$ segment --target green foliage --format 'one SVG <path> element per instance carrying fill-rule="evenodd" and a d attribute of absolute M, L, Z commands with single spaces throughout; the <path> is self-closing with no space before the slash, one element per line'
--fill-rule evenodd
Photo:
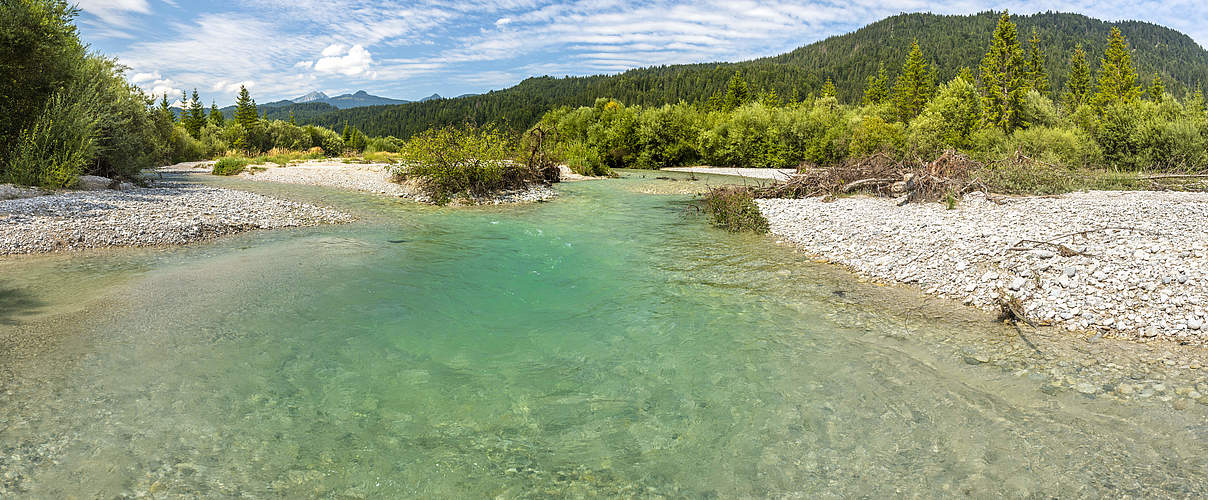
<path fill-rule="evenodd" d="M 710 215 L 712 222 L 717 226 L 733 232 L 750 231 L 761 234 L 769 232 L 769 225 L 755 203 L 750 191 L 744 188 L 733 186 L 727 186 L 712 189 L 705 195 L 704 200 L 705 209 Z"/>
<path fill-rule="evenodd" d="M 1148 95 L 1151 101 L 1160 103 L 1164 99 L 1166 94 L 1165 90 L 1165 86 L 1160 75 L 1155 75 L 1148 91 Z"/>
<path fill-rule="evenodd" d="M 912 142 L 924 156 L 930 156 L 947 149 L 957 149 L 966 150 L 972 147 L 974 134 L 980 126 L 983 118 L 982 101 L 974 84 L 961 77 L 957 77 L 941 87 L 937 95 L 927 106 L 921 115 L 910 124 Z"/>
<path fill-rule="evenodd" d="M 881 63 L 876 75 L 869 75 L 866 81 L 863 98 L 863 104 L 881 104 L 887 101 L 889 97 L 888 79 L 883 62 Z"/>
<path fill-rule="evenodd" d="M 430 130 L 410 138 L 400 151 L 400 164 L 392 170 L 398 178 L 416 181 L 418 185 L 434 202 L 443 204 L 458 196 L 482 196 L 505 190 L 524 188 L 541 180 L 540 173 L 523 164 L 511 160 L 517 155 L 516 141 L 508 135 L 492 127 L 468 127 L 448 127 Z"/>
<path fill-rule="evenodd" d="M 1004 12 L 1000 17 L 989 48 L 980 65 L 983 104 L 986 122 L 991 126 L 999 128 L 1008 134 L 1017 128 L 1027 125 L 1021 114 L 1025 96 L 1031 85 L 1018 39 L 1016 25 L 1011 21 L 1008 13 Z"/>
<path fill-rule="evenodd" d="M 747 83 L 742 77 L 741 72 L 736 71 L 728 83 L 722 105 L 723 109 L 729 111 L 745 104 L 751 100 L 751 94 Z"/>
<path fill-rule="evenodd" d="M 1091 90 L 1091 75 L 1085 52 L 1079 44 L 1074 50 L 1070 59 L 1070 71 L 1062 98 L 1063 104 L 1067 110 L 1073 110 L 1084 104 L 1088 104 Z"/>
<path fill-rule="evenodd" d="M 242 157 L 223 157 L 216 162 L 211 173 L 215 175 L 230 176 L 237 175 L 243 171 L 252 161 Z"/>
<path fill-rule="evenodd" d="M 826 97 L 837 98 L 837 91 L 835 86 L 829 77 L 826 82 L 823 86 L 821 92 L 821 97 Z"/>
<path fill-rule="evenodd" d="M 1120 103 L 1130 103 L 1138 99 L 1141 94 L 1140 86 L 1136 83 L 1138 76 L 1133 68 L 1130 50 L 1126 41 L 1119 29 L 1113 27 L 1109 36 L 1108 46 L 1101 63 L 1097 83 L 1097 91 L 1092 102 L 1100 108 Z"/>
<path fill-rule="evenodd" d="M 1029 54 L 1026 66 L 1027 77 L 1030 83 L 1031 88 L 1046 96 L 1050 93 L 1049 79 L 1046 68 L 1046 57 L 1041 46 L 1039 31 L 1033 26 L 1031 38 L 1029 40 Z"/>
<path fill-rule="evenodd" d="M 575 141 L 562 144 L 559 153 L 560 159 L 576 174 L 588 176 L 609 176 L 614 173 L 601 160 L 598 150 L 581 141 Z"/>
<path fill-rule="evenodd" d="M 921 113 L 926 104 L 932 97 L 935 91 L 935 81 L 928 62 L 924 59 L 920 48 L 916 40 L 912 45 L 898 77 L 892 91 L 892 98 L 900 120 L 908 121 Z"/>
<path fill-rule="evenodd" d="M 245 86 L 241 85 L 239 94 L 236 103 L 236 109 L 233 120 L 245 130 L 250 130 L 257 126 L 260 118 L 256 105 Z"/>
<path fill-rule="evenodd" d="M 95 155 L 95 139 L 96 119 L 88 111 L 88 103 L 92 97 L 65 90 L 54 93 L 47 101 L 44 109 L 32 126 L 19 134 L 17 144 L 9 158 L 6 180 L 17 184 L 34 185 L 54 188 L 73 187 L 78 176 L 84 173 L 84 165 Z"/>
<path fill-rule="evenodd" d="M 187 102 L 187 106 L 182 115 L 182 122 L 191 135 L 196 139 L 200 139 L 201 130 L 207 122 L 207 119 L 204 108 L 200 102 L 198 91 L 194 89 L 192 94 L 192 98 Z"/>
<path fill-rule="evenodd" d="M 209 116 L 209 121 L 215 126 L 220 128 L 225 125 L 225 117 L 223 113 L 217 108 L 216 104 L 212 103 L 211 110 Z"/>

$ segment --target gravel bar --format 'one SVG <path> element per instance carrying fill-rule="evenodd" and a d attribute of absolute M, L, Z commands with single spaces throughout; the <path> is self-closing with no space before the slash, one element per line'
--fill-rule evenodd
<path fill-rule="evenodd" d="M 1028 318 L 1078 331 L 1090 331 L 1105 336 L 1139 339 L 1166 338 L 1204 343 L 1208 338 L 1208 193 L 1096 191 L 1052 197 L 1032 197 L 989 200 L 981 193 L 970 193 L 951 211 L 938 202 L 898 206 L 891 199 L 864 197 L 841 198 L 827 203 L 818 198 L 755 200 L 769 222 L 772 233 L 823 259 L 850 267 L 853 271 L 878 280 L 915 284 L 926 292 L 995 311 L 1001 293 L 1019 298 Z"/>
<path fill-rule="evenodd" d="M 0 255 L 25 254 L 117 246 L 150 246 L 182 244 L 250 230 L 306 226 L 353 221 L 352 216 L 330 209 L 276 199 L 252 193 L 190 184 L 172 184 L 167 187 L 137 188 L 127 190 L 75 191 L 28 198 L 0 201 Z"/>

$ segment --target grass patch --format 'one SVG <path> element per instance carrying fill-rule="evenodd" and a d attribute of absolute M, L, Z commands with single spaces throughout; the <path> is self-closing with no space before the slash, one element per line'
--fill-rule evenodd
<path fill-rule="evenodd" d="M 220 159 L 216 162 L 212 170 L 213 175 L 233 176 L 242 172 L 252 161 L 246 158 L 240 157 L 234 157 L 228 156 Z"/>
<path fill-rule="evenodd" d="M 737 186 L 723 186 L 714 188 L 707 192 L 704 198 L 704 205 L 714 225 L 733 232 L 750 231 L 761 234 L 769 232 L 769 223 L 759 210 L 749 189 Z"/>

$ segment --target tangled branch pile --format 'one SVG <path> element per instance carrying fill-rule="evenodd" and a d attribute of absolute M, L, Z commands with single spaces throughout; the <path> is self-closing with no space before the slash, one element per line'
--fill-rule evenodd
<path fill-rule="evenodd" d="M 810 165 L 803 166 L 797 174 L 784 182 L 754 189 L 752 194 L 757 198 L 794 198 L 836 195 L 863 192 L 884 196 L 901 197 L 901 203 L 913 201 L 934 201 L 950 195 L 957 196 L 976 190 L 984 190 L 985 186 L 974 174 L 983 165 L 962 154 L 951 150 L 945 152 L 932 162 L 910 161 L 897 161 L 884 154 L 878 154 L 858 159 L 849 160 L 839 165 L 822 168 Z"/>

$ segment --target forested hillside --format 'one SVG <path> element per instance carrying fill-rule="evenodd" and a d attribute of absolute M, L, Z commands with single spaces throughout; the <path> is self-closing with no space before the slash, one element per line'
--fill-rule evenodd
<path fill-rule="evenodd" d="M 819 93 L 829 77 L 841 102 L 859 101 L 866 79 L 884 65 L 892 82 L 913 41 L 917 39 L 925 58 L 937 68 L 936 81 L 947 81 L 963 67 L 976 69 L 985 51 L 998 16 L 993 11 L 966 16 L 904 14 L 887 18 L 848 34 L 832 37 L 778 56 L 737 63 L 695 64 L 640 68 L 616 75 L 556 78 L 546 77 L 530 78 L 509 89 L 464 98 L 333 111 L 294 109 L 297 121 L 335 127 L 349 123 L 372 135 L 408 136 L 434 126 L 462 123 L 503 123 L 520 129 L 536 122 L 544 111 L 560 106 L 588 106 L 598 97 L 611 97 L 629 105 L 655 105 L 680 101 L 701 102 L 723 90 L 735 70 L 741 70 L 744 78 L 756 91 L 773 91 L 786 102 Z M 1028 40 L 1034 27 L 1047 57 L 1046 64 L 1054 92 L 1062 90 L 1072 50 L 1081 43 L 1090 55 L 1091 71 L 1095 71 L 1106 44 L 1108 30 L 1115 25 L 1132 43 L 1134 60 L 1142 82 L 1160 74 L 1171 92 L 1179 96 L 1208 78 L 1208 53 L 1189 37 L 1177 31 L 1154 24 L 1139 22 L 1108 23 L 1077 14 L 1044 13 L 1017 17 L 1021 41 Z M 290 111 L 286 107 L 267 111 L 270 118 L 287 119 Z"/>

